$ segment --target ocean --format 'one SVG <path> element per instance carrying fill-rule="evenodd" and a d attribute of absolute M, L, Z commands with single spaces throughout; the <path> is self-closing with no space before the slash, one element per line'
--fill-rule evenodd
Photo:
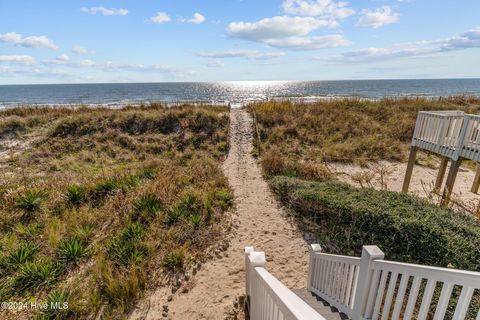
<path fill-rule="evenodd" d="M 386 97 L 420 96 L 429 98 L 442 96 L 459 95 L 470 95 L 480 97 L 480 79 L 435 79 L 431 80 L 363 80 L 341 81 L 247 81 L 213 82 L 155 83 L 76 84 L 28 85 L 0 85 L 0 104 L 2 108 L 28 104 L 45 105 L 102 105 L 109 106 L 155 102 L 175 103 L 180 102 L 198 102 L 220 104 L 243 104 L 255 101 L 263 101 L 269 99 L 289 99 L 307 101 L 311 101 L 341 97 L 357 97 L 369 99 L 375 99 Z"/>

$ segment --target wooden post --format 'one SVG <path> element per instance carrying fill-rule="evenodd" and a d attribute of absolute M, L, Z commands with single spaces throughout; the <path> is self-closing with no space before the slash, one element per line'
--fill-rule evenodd
<path fill-rule="evenodd" d="M 460 157 L 458 160 L 452 160 L 451 163 L 446 183 L 442 197 L 442 206 L 448 206 L 454 185 L 462 160 Z"/>
<path fill-rule="evenodd" d="M 444 178 L 449 159 L 448 157 L 442 157 L 440 165 L 433 192 L 437 193 L 440 191 Z"/>
<path fill-rule="evenodd" d="M 407 193 L 411 179 L 417 151 L 417 147 L 416 146 L 412 146 L 410 150 L 410 153 L 407 167 L 403 184 L 402 191 L 403 193 Z"/>
<path fill-rule="evenodd" d="M 478 192 L 480 185 L 480 165 L 478 162 L 476 165 L 476 173 L 473 184 L 471 190 L 471 192 L 475 193 L 479 193 Z"/>
<path fill-rule="evenodd" d="M 384 253 L 376 246 L 363 246 L 361 259 L 358 273 L 356 290 L 355 293 L 352 310 L 352 319 L 364 319 L 364 314 L 369 292 L 368 292 L 371 284 L 373 273 L 372 262 L 375 260 L 384 260 Z"/>
<path fill-rule="evenodd" d="M 315 255 L 317 252 L 321 252 L 322 250 L 321 246 L 318 244 L 311 244 L 309 247 L 310 256 L 309 257 L 308 275 L 307 290 L 310 292 L 313 284 L 313 276 L 315 268 Z"/>
<path fill-rule="evenodd" d="M 244 251 L 245 257 L 245 276 L 246 284 L 245 282 L 246 294 L 245 301 L 247 309 L 248 310 L 250 310 L 250 261 L 249 256 L 253 251 L 254 253 L 254 248 L 250 246 L 246 246 Z"/>

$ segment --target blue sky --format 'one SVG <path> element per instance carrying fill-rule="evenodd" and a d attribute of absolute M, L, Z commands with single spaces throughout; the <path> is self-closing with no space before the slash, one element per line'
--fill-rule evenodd
<path fill-rule="evenodd" d="M 0 84 L 45 83 L 198 81 L 245 80 L 325 80 L 348 79 L 422 78 L 480 78 L 480 1 L 396 0 L 337 1 L 333 0 L 87 0 L 17 0 L 0 2 Z"/>

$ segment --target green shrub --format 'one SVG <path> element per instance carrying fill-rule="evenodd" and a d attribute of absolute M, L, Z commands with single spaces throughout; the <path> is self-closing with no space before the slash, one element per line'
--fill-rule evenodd
<path fill-rule="evenodd" d="M 17 267 L 29 261 L 31 261 L 37 252 L 38 251 L 38 247 L 33 243 L 28 242 L 28 243 L 23 244 L 18 248 L 12 252 L 6 257 L 6 263 L 12 267 Z"/>
<path fill-rule="evenodd" d="M 21 213 L 21 218 L 23 222 L 29 222 L 35 218 L 36 214 L 42 211 L 43 207 L 43 204 L 45 197 L 44 193 L 39 191 L 28 191 L 18 197 L 14 203 L 14 207 L 17 211 Z"/>
<path fill-rule="evenodd" d="M 156 217 L 157 212 L 161 209 L 162 206 L 160 201 L 155 195 L 147 194 L 137 199 L 134 203 L 134 211 L 133 220 L 136 221 L 141 220 L 139 221 L 148 222 Z"/>
<path fill-rule="evenodd" d="M 166 221 L 167 225 L 173 225 L 180 221 L 185 217 L 188 216 L 188 212 L 185 212 L 181 207 L 175 206 L 170 208 L 166 211 Z"/>
<path fill-rule="evenodd" d="M 40 315 L 44 319 L 53 320 L 57 320 L 68 319 L 73 316 L 74 312 L 72 306 L 73 304 L 72 293 L 69 289 L 65 289 L 61 290 L 59 289 L 51 292 L 47 297 L 45 302 L 49 307 L 42 311 Z"/>
<path fill-rule="evenodd" d="M 101 182 L 96 185 L 93 192 L 93 198 L 96 200 L 102 200 L 106 197 L 113 194 L 113 193 L 117 188 L 118 190 L 118 183 L 116 179 L 108 179 L 106 180 Z"/>
<path fill-rule="evenodd" d="M 227 189 L 223 189 L 215 191 L 214 196 L 215 199 L 217 204 L 224 210 L 226 210 L 232 206 L 233 202 L 233 196 L 231 192 Z"/>
<path fill-rule="evenodd" d="M 148 249 L 141 241 L 145 235 L 146 231 L 143 225 L 138 223 L 134 223 L 128 225 L 119 236 L 115 238 L 107 245 L 106 250 L 109 257 L 112 261 L 119 265 L 127 266 L 134 265 L 138 265 L 142 263 L 148 255 Z"/>
<path fill-rule="evenodd" d="M 90 252 L 86 243 L 83 241 L 75 237 L 64 239 L 60 244 L 57 252 L 57 256 L 60 261 L 67 264 L 77 264 L 84 258 L 89 256 Z"/>
<path fill-rule="evenodd" d="M 360 189 L 339 182 L 308 182 L 297 179 L 282 177 L 276 177 L 270 181 L 272 188 L 280 197 L 282 201 L 296 211 L 301 219 L 308 221 L 306 225 L 317 232 L 320 242 L 330 251 L 335 253 L 360 255 L 362 245 L 371 244 L 379 245 L 389 260 L 393 260 L 446 267 L 450 264 L 457 268 L 480 271 L 480 223 L 472 217 L 431 204 L 424 200 L 413 196 L 394 192 Z"/>
<path fill-rule="evenodd" d="M 182 269 L 184 265 L 185 261 L 185 255 L 183 251 L 184 250 L 175 250 L 170 252 L 164 257 L 163 264 L 167 270 L 172 271 L 177 271 Z"/>
<path fill-rule="evenodd" d="M 77 185 L 71 185 L 67 190 L 65 196 L 68 203 L 73 206 L 79 206 L 86 202 L 87 198 L 87 191 L 85 187 Z"/>
<path fill-rule="evenodd" d="M 42 286 L 47 288 L 54 284 L 58 279 L 60 272 L 60 268 L 55 264 L 51 262 L 37 261 L 33 262 L 26 262 L 25 264 L 21 265 L 18 273 L 14 281 L 14 287 L 20 290 L 25 290 L 30 288 L 34 288 Z"/>
<path fill-rule="evenodd" d="M 194 229 L 199 229 L 203 221 L 202 216 L 198 214 L 194 214 L 192 215 L 191 215 L 189 220 L 191 225 Z"/>

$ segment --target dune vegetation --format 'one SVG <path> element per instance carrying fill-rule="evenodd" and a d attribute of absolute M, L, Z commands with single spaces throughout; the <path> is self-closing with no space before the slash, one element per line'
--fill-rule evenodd
<path fill-rule="evenodd" d="M 232 204 L 231 191 L 219 165 L 228 150 L 228 109 L 221 107 L 203 107 L 183 106 L 168 108 L 158 105 L 130 107 L 115 110 L 100 108 L 18 108 L 0 111 L 0 139 L 8 150 L 0 150 L 0 246 L 0 301 L 69 302 L 69 308 L 65 310 L 9 311 L 16 318 L 58 319 L 93 318 L 101 315 L 103 319 L 124 318 L 148 287 L 169 286 L 194 266 L 208 258 L 207 249 L 217 246 L 230 226 L 227 212 Z"/>
<path fill-rule="evenodd" d="M 449 264 L 458 268 L 480 271 L 480 255 L 478 239 L 480 232 L 480 224 L 476 218 L 463 213 L 443 208 L 411 195 L 355 187 L 340 183 L 328 164 L 338 162 L 361 165 L 375 163 L 382 160 L 397 162 L 406 161 L 417 114 L 420 110 L 445 110 L 458 109 L 473 113 L 480 112 L 480 100 L 466 97 L 451 97 L 431 100 L 421 98 L 385 99 L 376 101 L 353 99 L 325 101 L 312 104 L 302 104 L 287 102 L 269 102 L 250 105 L 250 112 L 255 117 L 256 145 L 256 154 L 272 189 L 286 206 L 291 208 L 301 228 L 316 235 L 317 240 L 326 248 L 327 252 L 359 255 L 363 244 L 376 244 L 384 251 L 388 259 L 447 267 Z"/>
<path fill-rule="evenodd" d="M 327 180 L 333 177 L 325 164 L 336 162 L 362 165 L 380 160 L 395 161 L 405 161 L 415 125 L 415 121 L 418 111 L 427 110 L 461 110 L 477 114 L 480 110 L 480 99 L 465 97 L 450 97 L 436 99 L 412 98 L 387 98 L 379 100 L 349 99 L 329 100 L 321 102 L 304 104 L 285 101 L 251 104 L 250 111 L 255 118 L 256 144 L 255 152 L 261 155 L 260 160 L 264 172 L 267 176 L 284 175 L 319 180 Z"/>

